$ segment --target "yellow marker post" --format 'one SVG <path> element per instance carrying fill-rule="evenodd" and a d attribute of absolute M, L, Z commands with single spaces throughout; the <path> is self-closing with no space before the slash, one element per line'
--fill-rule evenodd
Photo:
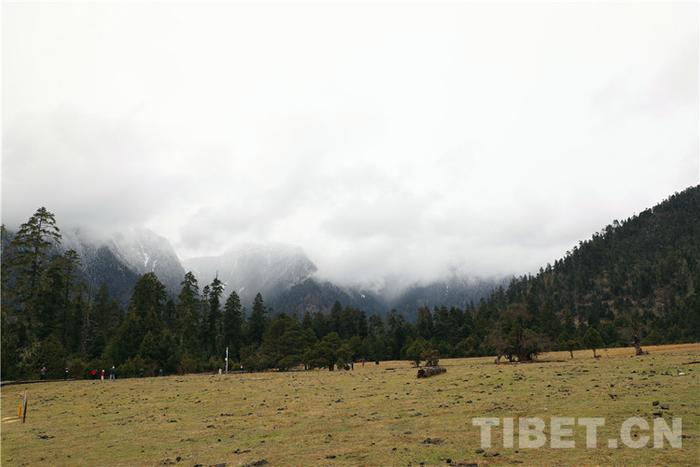
<path fill-rule="evenodd" d="M 27 392 L 25 389 L 23 400 L 22 423 L 25 423 L 26 417 L 27 416 L 28 398 Z"/>
<path fill-rule="evenodd" d="M 23 403 L 21 399 L 18 403 L 18 418 L 21 418 L 22 416 L 22 411 Z"/>

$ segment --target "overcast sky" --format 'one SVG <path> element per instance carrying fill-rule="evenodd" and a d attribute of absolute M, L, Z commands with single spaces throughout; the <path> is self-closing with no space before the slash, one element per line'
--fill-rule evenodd
<path fill-rule="evenodd" d="M 278 241 L 300 245 L 328 279 L 362 283 L 395 274 L 421 280 L 454 271 L 480 275 L 533 272 L 605 225 L 653 205 L 675 191 L 698 183 L 698 7 L 696 3 L 550 4 L 367 4 L 282 4 L 56 3 L 2 4 L 2 220 L 14 227 L 42 204 L 56 213 L 60 225 L 116 230 L 131 226 L 147 227 L 169 238 L 181 257 L 217 253 L 240 241 Z"/>

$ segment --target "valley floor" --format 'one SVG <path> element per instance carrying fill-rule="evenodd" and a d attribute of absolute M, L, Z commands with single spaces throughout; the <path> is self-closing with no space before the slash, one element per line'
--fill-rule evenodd
<path fill-rule="evenodd" d="M 321 371 L 224 375 L 199 375 L 105 381 L 78 381 L 9 386 L 2 389 L 1 465 L 177 465 L 214 464 L 241 465 L 264 461 L 272 465 L 445 465 L 449 464 L 508 465 L 699 465 L 700 453 L 700 344 L 649 347 L 648 356 L 632 357 L 632 349 L 600 350 L 601 358 L 593 359 L 591 351 L 576 351 L 572 360 L 566 352 L 544 354 L 536 364 L 493 364 L 493 358 L 441 360 L 448 373 L 426 379 L 416 379 L 416 370 L 407 362 L 355 365 L 354 372 Z M 574 427 L 575 449 L 519 448 L 517 437 L 513 448 L 504 448 L 501 427 L 495 427 L 492 447 L 481 451 L 479 427 L 472 425 L 472 417 L 516 417 L 535 417 L 549 421 L 551 416 L 605 417 L 605 426 L 599 428 L 598 449 L 586 449 L 584 427 Z M 628 448 L 608 449 L 608 439 L 620 437 L 620 424 L 635 415 L 651 423 L 663 403 L 663 418 L 683 417 L 682 448 Z M 27 389 L 30 398 L 26 424 L 16 419 L 19 397 Z"/>

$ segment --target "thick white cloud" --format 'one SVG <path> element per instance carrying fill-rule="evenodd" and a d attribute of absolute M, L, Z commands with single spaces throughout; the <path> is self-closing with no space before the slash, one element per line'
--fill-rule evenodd
<path fill-rule="evenodd" d="M 341 281 L 375 281 L 385 277 L 429 278 L 454 270 L 476 274 L 519 273 L 535 270 L 615 218 L 623 218 L 657 202 L 674 191 L 698 183 L 698 17 L 696 4 L 490 4 L 486 3 L 406 4 L 174 4 L 159 3 L 71 4 L 50 3 L 3 4 L 2 34 L 3 96 L 3 221 L 15 226 L 41 204 L 55 211 L 61 224 L 114 230 L 129 225 L 147 226 L 170 238 L 182 257 L 217 252 L 238 241 L 282 241 L 301 245 L 318 265 L 320 274 Z"/>

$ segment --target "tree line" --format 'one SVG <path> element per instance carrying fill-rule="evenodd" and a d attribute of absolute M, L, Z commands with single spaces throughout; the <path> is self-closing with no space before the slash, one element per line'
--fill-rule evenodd
<path fill-rule="evenodd" d="M 529 361 L 545 350 L 595 349 L 615 346 L 700 341 L 700 300 L 695 289 L 700 280 L 700 187 L 693 187 L 626 221 L 615 222 L 536 274 L 513 279 L 507 288 L 497 288 L 489 298 L 463 308 L 442 306 L 419 308 L 415 322 L 410 322 L 394 309 L 383 316 L 335 303 L 329 311 L 290 315 L 269 310 L 258 293 L 248 312 L 235 291 L 228 291 L 218 278 L 203 286 L 191 272 L 185 273 L 178 296 L 170 297 L 154 273 L 141 275 L 125 310 L 109 294 L 105 284 L 92 296 L 79 278 L 80 258 L 74 250 L 60 250 L 61 235 L 53 214 L 42 207 L 7 241 L 3 226 L 2 277 L 2 379 L 31 378 L 45 365 L 52 377 L 62 376 L 66 367 L 74 378 L 85 376 L 90 369 L 117 366 L 120 376 L 130 376 L 211 371 L 223 367 L 225 349 L 229 348 L 230 368 L 249 370 L 307 368 L 346 368 L 360 360 L 408 359 L 417 362 L 438 358 L 495 355 L 511 361 Z"/>

